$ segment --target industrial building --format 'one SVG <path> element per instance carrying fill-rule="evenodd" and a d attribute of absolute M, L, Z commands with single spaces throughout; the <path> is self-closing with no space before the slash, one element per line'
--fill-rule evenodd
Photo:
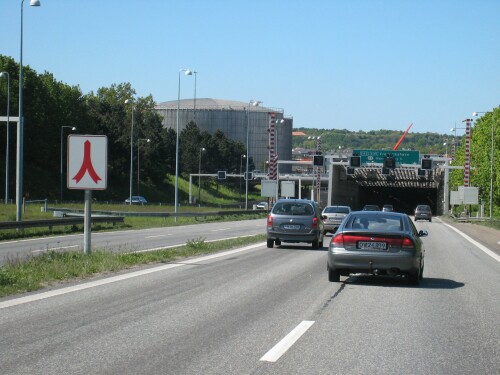
<path fill-rule="evenodd" d="M 176 100 L 158 103 L 155 108 L 163 117 L 162 123 L 164 127 L 176 130 L 178 113 L 179 117 L 179 131 L 180 133 L 189 122 L 194 121 L 201 131 L 207 131 L 212 134 L 220 130 L 229 138 L 247 144 L 247 133 L 248 135 L 248 156 L 253 159 L 256 170 L 265 171 L 269 160 L 270 144 L 269 136 L 270 120 L 270 113 L 275 113 L 276 119 L 276 148 L 280 160 L 291 160 L 292 154 L 292 140 L 293 118 L 284 115 L 283 109 L 273 108 L 257 105 L 253 101 L 243 102 L 228 100 L 204 98 Z"/>

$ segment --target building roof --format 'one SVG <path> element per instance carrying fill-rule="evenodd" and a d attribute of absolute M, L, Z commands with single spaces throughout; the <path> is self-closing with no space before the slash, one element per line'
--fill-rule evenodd
<path fill-rule="evenodd" d="M 196 98 L 196 110 L 200 109 L 233 110 L 246 111 L 250 103 L 224 99 L 202 98 Z M 178 101 L 176 100 L 157 103 L 155 107 L 157 109 L 176 109 L 178 104 L 180 109 L 193 109 L 195 104 L 193 98 L 189 99 L 182 99 Z M 252 105 L 250 109 L 253 111 L 271 111 L 283 113 L 283 109 L 273 108 L 262 106 L 254 106 Z"/>

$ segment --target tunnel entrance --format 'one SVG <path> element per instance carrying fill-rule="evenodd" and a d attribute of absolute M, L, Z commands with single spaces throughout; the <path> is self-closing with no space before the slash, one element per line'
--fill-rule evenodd
<path fill-rule="evenodd" d="M 436 169 L 428 171 L 423 175 L 418 175 L 418 168 L 396 168 L 383 175 L 381 168 L 367 167 L 358 167 L 348 175 L 346 166 L 340 165 L 333 166 L 331 201 L 331 205 L 348 205 L 355 210 L 360 210 L 366 204 L 375 204 L 381 207 L 385 204 L 392 204 L 396 211 L 412 214 L 417 204 L 428 204 L 434 213 L 440 214 L 442 204 L 439 204 L 443 196 L 443 175 L 442 170 Z"/>

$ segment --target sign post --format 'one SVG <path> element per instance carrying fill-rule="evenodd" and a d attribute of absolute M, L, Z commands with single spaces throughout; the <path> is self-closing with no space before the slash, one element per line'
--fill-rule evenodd
<path fill-rule="evenodd" d="M 85 190 L 84 229 L 84 251 L 88 256 L 91 252 L 91 204 L 92 190 L 105 190 L 107 186 L 107 136 L 77 135 L 72 134 L 68 136 L 67 185 L 68 189 Z"/>

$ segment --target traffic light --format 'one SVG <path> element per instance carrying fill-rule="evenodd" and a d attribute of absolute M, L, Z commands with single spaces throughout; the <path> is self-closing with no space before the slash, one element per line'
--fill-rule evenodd
<path fill-rule="evenodd" d="M 353 167 L 347 167 L 346 171 L 347 175 L 354 175 L 355 173 L 355 168 Z"/>
<path fill-rule="evenodd" d="M 226 178 L 226 171 L 219 171 L 218 170 L 217 175 L 218 180 L 225 180 Z"/>
<path fill-rule="evenodd" d="M 354 168 L 356 167 L 360 167 L 361 165 L 361 160 L 360 156 L 351 156 L 349 162 L 349 166 Z"/>
<path fill-rule="evenodd" d="M 392 154 L 388 154 L 388 155 L 384 157 L 383 166 L 384 168 L 391 169 L 395 169 L 396 167 L 396 161 L 393 155 Z"/>
<path fill-rule="evenodd" d="M 253 178 L 253 172 L 245 172 L 245 180 L 252 180 Z"/>
<path fill-rule="evenodd" d="M 426 170 L 431 170 L 432 168 L 432 159 L 428 157 L 425 157 L 421 159 L 421 169 Z"/>
<path fill-rule="evenodd" d="M 323 166 L 324 164 L 324 156 L 320 155 L 314 155 L 313 158 L 313 165 L 316 166 Z"/>
<path fill-rule="evenodd" d="M 417 174 L 419 176 L 424 176 L 426 175 L 426 171 L 424 169 L 420 169 L 419 167 Z"/>

